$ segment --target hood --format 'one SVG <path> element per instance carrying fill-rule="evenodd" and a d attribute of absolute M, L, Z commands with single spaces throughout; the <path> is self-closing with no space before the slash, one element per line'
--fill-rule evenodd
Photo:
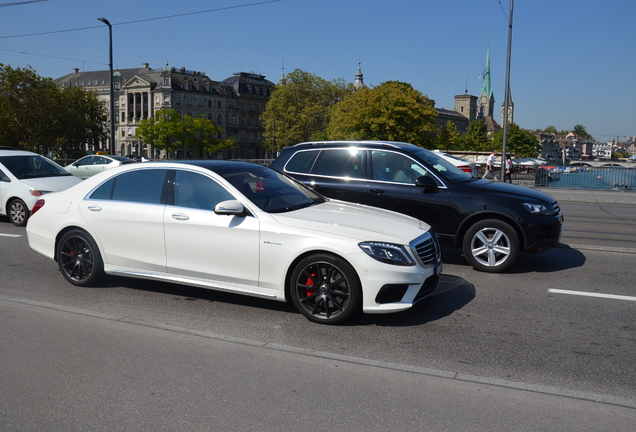
<path fill-rule="evenodd" d="M 37 190 L 54 192 L 63 191 L 83 181 L 77 177 L 72 175 L 66 176 L 44 177 L 21 180 L 22 183 Z"/>
<path fill-rule="evenodd" d="M 288 226 L 339 235 L 357 239 L 361 241 L 383 241 L 403 244 L 412 240 L 428 231 L 431 227 L 424 222 L 402 214 L 378 208 L 335 200 L 331 200 L 327 202 L 306 208 L 285 213 L 270 214 L 272 218 L 279 223 Z"/>
<path fill-rule="evenodd" d="M 464 184 L 465 191 L 477 194 L 483 194 L 485 193 L 500 196 L 504 198 L 512 199 L 517 198 L 521 200 L 530 200 L 545 202 L 551 204 L 556 201 L 553 197 L 548 194 L 531 188 L 515 185 L 509 183 L 490 180 L 482 179 Z"/>

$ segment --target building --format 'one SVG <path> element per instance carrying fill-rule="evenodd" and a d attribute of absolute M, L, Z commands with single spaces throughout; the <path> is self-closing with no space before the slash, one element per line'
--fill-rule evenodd
<path fill-rule="evenodd" d="M 222 129 L 221 139 L 229 139 L 237 142 L 237 148 L 230 150 L 226 149 L 215 155 L 207 155 L 216 158 L 264 158 L 260 143 L 263 130 L 259 118 L 275 86 L 262 75 L 251 73 L 239 72 L 220 82 L 212 80 L 203 72 L 171 67 L 167 64 L 160 70 L 151 69 L 148 63 L 143 63 L 141 68 L 115 70 L 113 74 L 113 82 L 115 98 L 115 151 L 121 155 L 133 154 L 153 158 L 173 158 L 162 151 L 153 148 L 147 143 L 140 142 L 135 135 L 140 122 L 154 117 L 156 110 L 171 109 L 194 118 L 203 115 Z M 96 91 L 98 98 L 108 106 L 110 95 L 109 70 L 82 72 L 75 68 L 72 73 L 54 80 L 60 86 L 77 86 Z M 189 157 L 188 150 L 183 148 L 176 156 Z M 108 143 L 102 143 L 102 148 L 108 148 Z M 93 152 L 100 148 L 88 148 Z"/>

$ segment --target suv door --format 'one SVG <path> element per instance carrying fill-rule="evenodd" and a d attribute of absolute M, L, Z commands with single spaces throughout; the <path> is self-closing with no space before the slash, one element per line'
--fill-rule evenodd
<path fill-rule="evenodd" d="M 359 203 L 367 193 L 365 151 L 353 148 L 336 148 L 332 149 L 310 149 L 297 152 L 285 167 L 285 171 L 301 182 L 328 197 L 340 200 Z"/>
<path fill-rule="evenodd" d="M 453 226 L 450 222 L 452 214 L 449 191 L 444 183 L 420 162 L 408 155 L 388 150 L 369 150 L 367 170 L 369 174 L 367 192 L 364 199 L 358 202 L 406 214 L 426 222 L 444 239 L 445 234 L 454 236 Z M 434 193 L 428 191 L 423 187 L 415 185 L 415 179 L 421 176 L 430 176 L 438 186 L 439 191 Z"/>

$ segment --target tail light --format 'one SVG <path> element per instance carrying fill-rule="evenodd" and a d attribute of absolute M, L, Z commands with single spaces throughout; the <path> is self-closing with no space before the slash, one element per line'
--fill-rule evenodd
<path fill-rule="evenodd" d="M 472 166 L 466 165 L 461 165 L 463 166 L 458 166 L 456 167 L 463 171 L 468 173 L 472 173 L 473 171 L 471 167 Z"/>
<path fill-rule="evenodd" d="M 44 199 L 39 199 L 34 205 L 32 210 L 31 212 L 31 216 L 33 215 L 46 204 Z"/>

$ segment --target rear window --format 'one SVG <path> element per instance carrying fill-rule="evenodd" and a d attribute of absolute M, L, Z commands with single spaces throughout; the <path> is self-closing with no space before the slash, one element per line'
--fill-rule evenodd
<path fill-rule="evenodd" d="M 319 151 L 311 150 L 313 151 L 302 151 L 295 153 L 285 166 L 285 170 L 288 172 L 304 174 L 309 174 L 312 168 Z"/>

